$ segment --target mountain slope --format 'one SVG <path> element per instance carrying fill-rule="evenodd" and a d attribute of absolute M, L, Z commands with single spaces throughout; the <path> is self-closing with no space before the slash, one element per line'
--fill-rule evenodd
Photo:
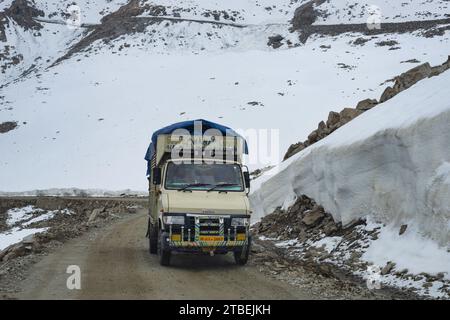
<path fill-rule="evenodd" d="M 66 2 L 26 2 L 42 11 L 38 18 L 39 30 L 27 30 L 9 18 L 6 28 L 7 42 L 0 42 L 0 46 L 15 44 L 9 56 L 22 55 L 20 62 L 7 68 L 0 82 L 0 123 L 17 122 L 16 129 L 0 134 L 0 146 L 7 151 L 0 160 L 0 190 L 11 191 L 66 187 L 146 190 L 144 156 L 151 132 L 160 127 L 184 119 L 205 118 L 220 122 L 237 129 L 256 130 L 259 139 L 251 145 L 250 168 L 255 169 L 280 162 L 288 146 L 307 136 L 330 111 L 356 105 L 362 99 L 380 96 L 388 80 L 409 69 L 417 62 L 440 63 L 448 57 L 449 32 L 425 38 L 422 31 L 368 35 L 356 31 L 331 36 L 311 35 L 305 44 L 300 41 L 301 31 L 290 31 L 295 10 L 307 1 L 265 1 L 256 2 L 164 1 L 159 2 L 131 1 L 123 6 L 121 1 L 79 2 L 85 27 L 74 30 L 58 23 L 64 16 Z M 279 143 L 273 145 L 275 152 L 264 157 L 264 132 L 260 130 L 278 129 Z M 442 14 L 442 1 L 427 6 L 433 13 Z M 420 0 L 409 4 L 419 10 Z"/>

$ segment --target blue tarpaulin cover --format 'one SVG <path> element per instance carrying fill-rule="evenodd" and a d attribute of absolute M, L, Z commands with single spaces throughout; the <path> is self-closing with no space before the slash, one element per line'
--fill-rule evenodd
<path fill-rule="evenodd" d="M 157 137 L 162 134 L 169 134 L 178 129 L 184 129 L 188 130 L 192 134 L 194 134 L 195 123 L 201 122 L 202 134 L 209 129 L 217 129 L 224 135 L 234 136 L 243 138 L 240 135 L 230 128 L 207 120 L 201 119 L 197 119 L 199 120 L 194 120 L 179 122 L 162 128 L 154 132 L 151 138 L 151 142 L 148 148 L 145 156 L 145 160 L 147 160 L 147 176 L 151 175 L 150 174 L 150 163 L 153 156 L 156 150 Z M 248 148 L 247 143 L 244 138 L 244 153 L 248 155 Z"/>

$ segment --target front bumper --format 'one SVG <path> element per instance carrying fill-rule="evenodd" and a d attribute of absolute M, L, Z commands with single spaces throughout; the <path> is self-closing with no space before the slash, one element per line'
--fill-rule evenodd
<path fill-rule="evenodd" d="M 231 218 L 249 218 L 249 215 L 220 215 L 185 214 L 185 225 L 166 225 L 164 232 L 165 246 L 173 250 L 182 251 L 225 252 L 240 249 L 248 244 L 249 232 L 249 226 L 231 226 Z"/>

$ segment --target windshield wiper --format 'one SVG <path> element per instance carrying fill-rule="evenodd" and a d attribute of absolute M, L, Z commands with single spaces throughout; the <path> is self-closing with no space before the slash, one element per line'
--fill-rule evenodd
<path fill-rule="evenodd" d="M 210 192 L 217 189 L 217 188 L 224 187 L 240 186 L 239 184 L 233 183 L 220 183 L 222 184 L 218 184 L 207 190 L 207 192 Z"/>
<path fill-rule="evenodd" d="M 212 184 L 204 183 L 192 183 L 190 184 L 189 184 L 180 189 L 177 190 L 180 191 L 185 191 L 192 187 L 198 187 L 209 186 Z"/>

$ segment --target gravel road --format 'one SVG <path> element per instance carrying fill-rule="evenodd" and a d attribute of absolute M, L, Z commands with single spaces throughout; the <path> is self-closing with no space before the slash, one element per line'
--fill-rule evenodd
<path fill-rule="evenodd" d="M 235 265 L 231 256 L 202 256 L 178 255 L 173 258 L 173 267 L 163 267 L 159 265 L 157 257 L 149 254 L 147 240 L 144 236 L 146 227 L 146 212 L 140 212 L 108 227 L 90 232 L 79 238 L 71 240 L 36 264 L 22 284 L 21 292 L 16 297 L 20 299 L 303 299 L 314 298 L 306 291 L 277 280 L 258 271 L 256 266 L 248 266 L 240 267 Z M 70 275 L 66 272 L 68 265 L 79 265 L 81 272 L 81 289 L 69 290 L 65 284 Z"/>

